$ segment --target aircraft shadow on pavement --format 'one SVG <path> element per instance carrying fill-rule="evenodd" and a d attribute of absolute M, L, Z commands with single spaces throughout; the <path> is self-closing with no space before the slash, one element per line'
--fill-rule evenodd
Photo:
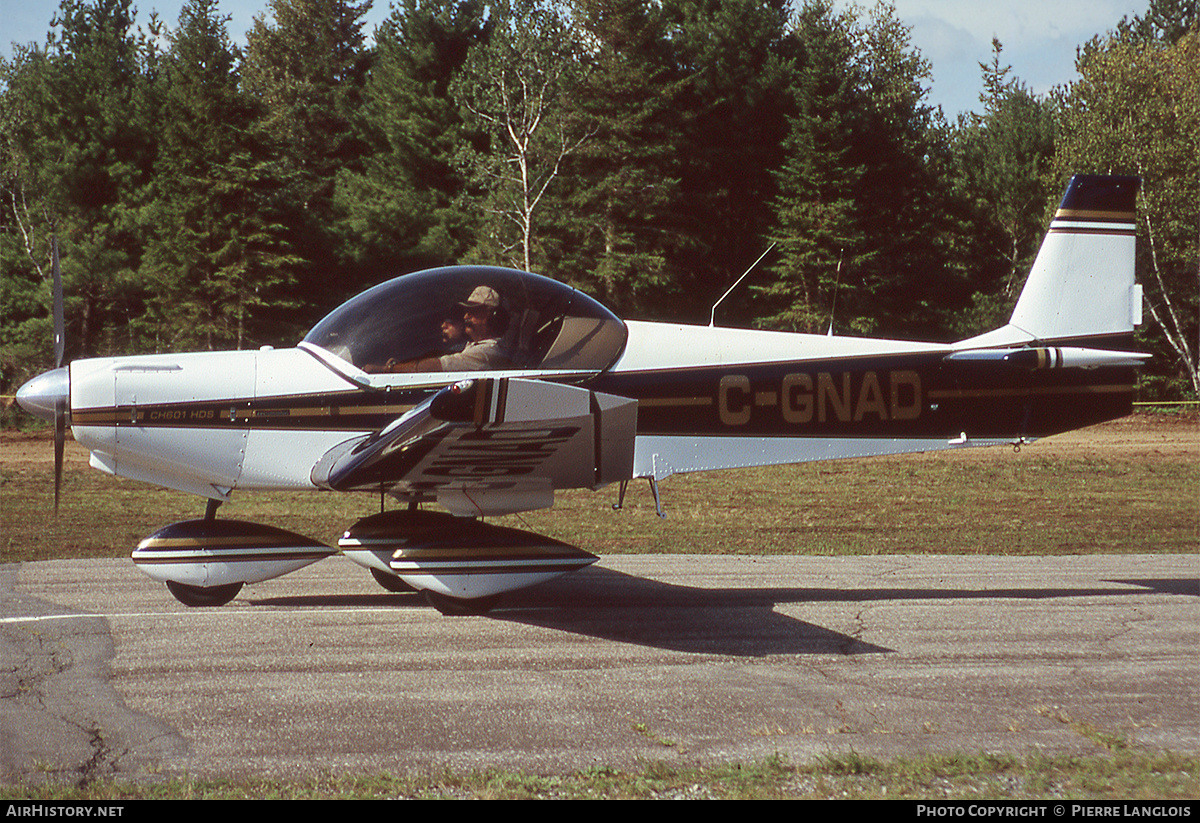
<path fill-rule="evenodd" d="M 738 656 L 762 656 L 776 654 L 871 654 L 891 651 L 775 612 L 776 603 L 796 599 L 799 589 L 714 589 L 680 586 L 597 567 L 593 567 L 531 587 L 505 594 L 498 605 L 483 618 L 549 628 L 597 638 L 678 651 Z M 248 599 L 255 606 L 284 607 L 379 607 L 384 606 L 430 608 L 419 593 L 387 594 L 365 595 L 311 595 Z"/>
<path fill-rule="evenodd" d="M 1163 594 L 1174 594 L 1200 596 L 1200 578 L 1192 578 L 1188 579 L 1140 579 L 1118 580 L 1110 581 L 1127 585 L 1144 587 Z"/>
<path fill-rule="evenodd" d="M 781 654 L 830 654 L 851 655 L 888 653 L 893 650 L 777 612 L 779 604 L 917 600 L 1033 599 L 1144 594 L 1146 589 L 1166 594 L 1197 594 L 1197 581 L 1178 579 L 1112 581 L 1113 587 L 990 588 L 986 589 L 900 588 L 843 589 L 780 586 L 749 588 L 699 588 L 672 584 L 595 566 L 530 588 L 508 593 L 485 619 L 543 627 L 597 638 L 683 652 L 753 657 Z M 366 595 L 312 595 L 250 600 L 256 606 L 361 607 L 429 608 L 419 593 Z"/>
<path fill-rule="evenodd" d="M 599 638 L 682 652 L 750 657 L 784 654 L 830 654 L 851 655 L 887 653 L 891 650 L 777 612 L 776 605 L 793 600 L 796 590 L 785 588 L 697 588 L 671 584 L 594 566 L 578 573 L 507 595 L 489 616 L 497 620 L 556 629 Z"/>
<path fill-rule="evenodd" d="M 762 656 L 774 654 L 872 654 L 892 651 L 775 611 L 780 604 L 961 599 L 1050 599 L 1070 597 L 1144 594 L 1144 589 L 1173 594 L 1192 594 L 1196 588 L 1196 580 L 1144 580 L 1112 581 L 1121 587 L 1070 587 L 969 589 L 897 588 L 843 589 L 791 587 L 716 589 L 679 586 L 629 575 L 599 566 L 507 595 L 491 616 L 496 619 L 560 629 L 574 633 L 682 651 L 742 656 Z"/>

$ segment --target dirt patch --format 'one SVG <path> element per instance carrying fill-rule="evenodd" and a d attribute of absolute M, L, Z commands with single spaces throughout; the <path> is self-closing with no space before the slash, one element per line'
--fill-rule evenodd
<path fill-rule="evenodd" d="M 33 463 L 37 464 L 53 462 L 54 442 L 53 433 L 48 431 L 28 432 L 5 430 L 0 433 L 0 462 L 9 467 Z M 63 460 L 68 463 L 86 463 L 88 459 L 88 452 L 76 443 L 68 429 Z"/>
<path fill-rule="evenodd" d="M 1061 434 L 1038 442 L 1037 448 L 1054 449 L 1060 453 L 1073 451 L 1120 453 L 1129 457 L 1181 457 L 1188 454 L 1200 457 L 1200 413 L 1172 414 L 1137 414 L 1088 428 Z"/>

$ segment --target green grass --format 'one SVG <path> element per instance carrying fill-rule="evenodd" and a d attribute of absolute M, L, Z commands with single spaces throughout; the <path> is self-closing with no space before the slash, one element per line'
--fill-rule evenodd
<path fill-rule="evenodd" d="M 1131 748 L 1108 755 L 1074 756 L 976 754 L 940 754 L 883 761 L 853 752 L 820 757 L 808 764 L 795 764 L 779 756 L 757 763 L 698 768 L 652 762 L 633 772 L 600 767 L 563 775 L 540 775 L 496 769 L 459 774 L 448 770 L 426 775 L 335 775 L 291 781 L 173 779 L 154 784 L 100 781 L 73 788 L 48 784 L 0 787 L 0 799 L 12 800 L 263 799 L 907 799 L 1029 800 L 1052 797 L 1058 800 L 1185 800 L 1200 797 L 1200 758 Z"/>

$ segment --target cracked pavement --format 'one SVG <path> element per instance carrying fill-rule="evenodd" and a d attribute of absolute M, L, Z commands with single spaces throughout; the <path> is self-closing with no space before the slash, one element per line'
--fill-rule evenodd
<path fill-rule="evenodd" d="M 22 622 L 0 622 L 0 659 L 3 663 L 0 697 L 0 771 L 6 781 L 19 774 L 30 780 L 44 779 L 83 785 L 93 780 L 142 772 L 157 762 L 186 750 L 186 742 L 165 724 L 129 710 L 111 686 L 109 667 L 114 648 L 107 620 L 101 616 L 66 617 L 59 609 L 14 591 L 13 584 L 20 570 L 16 565 L 0 566 L 0 615 L 34 618 Z"/>
<path fill-rule="evenodd" d="M 4 665 L 0 767 L 5 783 L 54 779 L 81 783 L 100 776 L 136 780 L 186 773 L 199 777 L 268 776 L 498 767 L 550 773 L 661 760 L 681 764 L 749 761 L 780 754 L 797 761 L 846 750 L 882 757 L 930 752 L 1102 752 L 1103 736 L 1185 752 L 1200 752 L 1200 556 L 975 557 L 846 557 L 610 556 L 584 571 L 509 596 L 487 617 L 443 618 L 416 595 L 384 593 L 360 567 L 336 557 L 280 579 L 247 586 L 233 603 L 217 609 L 187 609 L 125 560 L 52 561 L 0 567 L 0 635 Z"/>

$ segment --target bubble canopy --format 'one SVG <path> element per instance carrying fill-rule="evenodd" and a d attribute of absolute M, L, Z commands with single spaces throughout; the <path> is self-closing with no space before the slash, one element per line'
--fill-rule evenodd
<path fill-rule="evenodd" d="M 366 372 L 387 371 L 384 364 L 419 361 L 425 363 L 463 348 L 463 341 L 454 342 L 452 326 L 462 326 L 471 301 L 485 303 L 495 343 L 504 354 L 504 369 L 597 373 L 610 367 L 622 353 L 628 334 L 625 324 L 597 301 L 570 287 L 548 278 L 512 269 L 478 266 L 459 266 L 418 271 L 389 280 L 347 301 L 320 321 L 305 337 L 303 343 L 318 347 Z M 449 365 L 419 370 L 451 371 L 456 369 Z"/>

